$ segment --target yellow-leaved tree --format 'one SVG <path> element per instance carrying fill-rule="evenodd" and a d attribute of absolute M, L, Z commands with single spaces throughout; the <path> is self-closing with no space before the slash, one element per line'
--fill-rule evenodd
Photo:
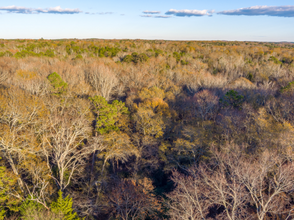
<path fill-rule="evenodd" d="M 18 195 L 19 199 L 30 195 L 31 198 L 42 204 L 46 207 L 46 203 L 45 201 L 47 196 L 50 177 L 49 175 L 50 171 L 47 167 L 41 150 L 42 141 L 41 140 L 41 125 L 46 119 L 48 111 L 40 98 L 29 94 L 22 90 L 15 88 L 11 89 L 2 89 L 0 96 L 0 147 L 3 159 L 9 164 L 9 167 L 17 178 L 18 186 L 22 192 Z"/>

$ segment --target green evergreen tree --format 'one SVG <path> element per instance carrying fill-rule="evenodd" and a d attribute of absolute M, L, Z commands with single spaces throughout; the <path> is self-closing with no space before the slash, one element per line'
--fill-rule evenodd
<path fill-rule="evenodd" d="M 133 57 L 130 55 L 128 55 L 124 57 L 123 62 L 129 63 L 133 61 Z"/>
<path fill-rule="evenodd" d="M 10 196 L 9 195 L 8 193 L 10 189 L 17 184 L 17 178 L 12 178 L 14 177 L 10 176 L 6 170 L 6 167 L 2 166 L 0 166 L 0 220 L 2 220 L 5 218 L 7 211 L 11 211 L 13 212 L 18 211 L 18 205 L 20 201 L 20 200 Z"/>
<path fill-rule="evenodd" d="M 241 109 L 242 104 L 244 101 L 244 96 L 238 94 L 238 92 L 233 90 L 231 90 L 227 92 L 223 99 L 220 99 L 220 104 L 221 102 L 224 106 L 229 107 L 229 106 L 234 108 Z"/>
<path fill-rule="evenodd" d="M 64 220 L 79 220 L 80 218 L 78 217 L 76 212 L 73 212 L 72 203 L 72 197 L 71 199 L 68 195 L 66 198 L 63 198 L 63 194 L 62 191 L 59 191 L 58 194 L 59 195 L 56 202 L 52 202 L 50 206 L 51 207 L 51 211 L 56 214 L 62 216 Z"/>
<path fill-rule="evenodd" d="M 96 127 L 96 131 L 100 134 L 103 134 L 108 133 L 111 131 L 119 131 L 119 127 L 116 124 L 122 114 L 128 114 L 129 112 L 127 108 L 123 102 L 116 100 L 111 103 L 113 104 L 109 104 L 104 97 L 100 96 L 95 96 L 89 98 L 92 102 L 94 106 L 94 110 L 97 115 Z"/>
<path fill-rule="evenodd" d="M 44 55 L 50 57 L 54 57 L 55 55 L 54 51 L 52 50 L 47 50 Z"/>
<path fill-rule="evenodd" d="M 34 217 L 42 214 L 42 212 L 44 209 L 44 207 L 40 204 L 34 201 L 29 197 L 23 202 L 19 209 L 20 213 L 21 213 L 22 217 L 23 220 L 32 220 L 32 217 Z"/>
<path fill-rule="evenodd" d="M 54 72 L 47 77 L 51 84 L 53 88 L 53 94 L 59 96 L 65 93 L 66 93 L 68 86 L 68 84 L 64 82 L 60 76 L 60 75 L 55 72 Z"/>

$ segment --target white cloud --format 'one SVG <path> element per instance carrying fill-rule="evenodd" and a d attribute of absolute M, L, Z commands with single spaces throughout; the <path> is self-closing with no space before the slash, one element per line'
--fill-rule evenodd
<path fill-rule="evenodd" d="M 113 14 L 113 12 L 100 12 L 96 14 L 102 15 Z"/>
<path fill-rule="evenodd" d="M 12 13 L 18 13 L 31 14 L 33 10 L 32 8 L 21 7 L 12 5 L 13 6 L 8 6 L 0 7 L 0 10 L 5 11 Z"/>
<path fill-rule="evenodd" d="M 30 8 L 17 6 L 11 5 L 13 6 L 8 6 L 0 7 L 0 10 L 5 11 L 9 13 L 13 13 L 30 14 L 48 13 L 55 14 L 75 14 L 80 13 L 83 12 L 78 9 L 71 9 L 67 8 L 63 9 L 59 6 L 51 8 L 41 9 L 43 8 Z"/>
<path fill-rule="evenodd" d="M 92 15 L 107 15 L 114 14 L 114 12 L 94 12 L 96 13 L 85 12 L 85 14 Z M 120 14 L 123 15 L 125 14 Z"/>
<path fill-rule="evenodd" d="M 63 9 L 59 6 L 56 7 L 47 9 L 37 9 L 36 11 L 40 10 L 41 13 L 48 13 L 63 14 L 73 14 L 82 12 L 78 9 L 71 9 L 67 8 Z"/>
<path fill-rule="evenodd" d="M 229 15 L 244 15 L 251 16 L 266 15 L 270 16 L 289 17 L 294 17 L 294 7 L 293 5 L 289 5 L 287 6 L 255 6 L 244 8 L 237 9 L 235 10 L 230 10 L 218 12 L 218 14 Z"/>
<path fill-rule="evenodd" d="M 154 17 L 151 15 L 139 15 L 142 17 Z"/>
<path fill-rule="evenodd" d="M 165 16 L 161 15 L 163 16 L 159 15 L 157 16 L 149 15 L 139 15 L 142 17 L 146 17 L 151 18 L 149 17 L 158 18 L 169 18 L 173 16 Z"/>
<path fill-rule="evenodd" d="M 186 9 L 182 10 L 171 9 L 164 14 L 169 15 L 173 15 L 183 17 L 188 16 L 186 17 L 197 16 L 203 16 L 208 15 L 206 16 L 211 16 L 214 11 L 202 10 L 190 10 Z"/>
<path fill-rule="evenodd" d="M 162 12 L 158 11 L 149 11 L 147 10 L 142 12 L 145 14 L 159 14 Z"/>
<path fill-rule="evenodd" d="M 171 16 L 155 16 L 155 18 L 169 18 L 173 16 Z"/>

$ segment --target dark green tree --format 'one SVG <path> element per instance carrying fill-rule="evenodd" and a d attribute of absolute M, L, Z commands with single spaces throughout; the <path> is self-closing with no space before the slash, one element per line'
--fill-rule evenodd
<path fill-rule="evenodd" d="M 181 54 L 177 53 L 179 52 L 175 52 L 174 51 L 173 56 L 176 60 L 178 62 L 179 62 L 181 58 Z"/>
<path fill-rule="evenodd" d="M 244 101 L 244 96 L 238 94 L 238 92 L 233 90 L 231 90 L 227 92 L 223 99 L 220 99 L 220 104 L 221 102 L 224 106 L 229 107 L 231 107 L 240 109 L 242 105 L 242 104 Z"/>
<path fill-rule="evenodd" d="M 119 131 L 119 127 L 118 127 L 117 123 L 120 117 L 124 114 L 128 114 L 129 112 L 127 108 L 123 102 L 116 100 L 111 103 L 113 104 L 110 104 L 106 101 L 104 97 L 100 96 L 95 96 L 89 98 L 92 103 L 93 103 L 94 107 L 94 111 L 97 116 L 96 125 L 96 130 L 99 134 L 103 134 L 108 133 L 111 131 Z"/>
<path fill-rule="evenodd" d="M 52 50 L 47 50 L 44 55 L 50 57 L 54 57 L 55 55 L 54 51 Z"/>
<path fill-rule="evenodd" d="M 128 55 L 124 57 L 123 62 L 129 63 L 133 61 L 133 57 L 130 55 Z"/>
<path fill-rule="evenodd" d="M 59 96 L 65 93 L 66 93 L 68 86 L 68 84 L 64 82 L 60 76 L 60 75 L 55 72 L 54 72 L 47 77 L 51 84 L 53 88 L 53 94 Z"/>

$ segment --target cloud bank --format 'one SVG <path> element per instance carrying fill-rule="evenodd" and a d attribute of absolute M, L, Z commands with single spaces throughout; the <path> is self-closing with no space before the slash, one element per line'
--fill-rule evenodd
<path fill-rule="evenodd" d="M 211 16 L 214 11 L 202 10 L 190 10 L 186 9 L 182 10 L 171 9 L 164 14 L 169 15 L 173 15 L 183 17 L 200 16 Z"/>
<path fill-rule="evenodd" d="M 0 11 L 5 11 L 9 13 L 13 13 L 28 14 L 37 14 L 41 13 L 56 14 L 77 14 L 83 12 L 78 9 L 69 9 L 67 8 L 63 9 L 59 6 L 56 7 L 43 9 L 39 8 L 30 8 L 18 6 L 11 5 L 13 6 L 8 6 L 0 7 Z"/>
<path fill-rule="evenodd" d="M 254 16 L 265 15 L 269 16 L 288 17 L 294 17 L 294 6 L 289 5 L 287 6 L 255 6 L 233 10 L 222 11 L 217 13 L 217 14 L 228 15 L 241 15 Z"/>
<path fill-rule="evenodd" d="M 149 11 L 147 10 L 142 12 L 145 14 L 159 14 L 162 12 L 158 11 Z"/>

